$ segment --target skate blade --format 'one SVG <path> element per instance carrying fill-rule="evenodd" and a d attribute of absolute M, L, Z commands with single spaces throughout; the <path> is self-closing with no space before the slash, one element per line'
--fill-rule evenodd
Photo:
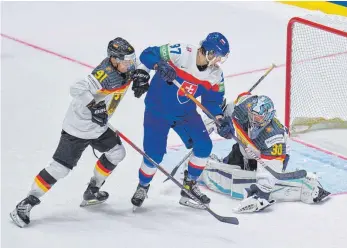
<path fill-rule="evenodd" d="M 179 200 L 179 204 L 181 204 L 181 205 L 197 209 L 205 210 L 207 208 L 203 205 L 201 205 L 194 202 L 190 202 L 192 201 L 190 199 L 185 197 L 181 197 L 180 202 Z M 208 204 L 205 205 L 208 206 Z"/>
<path fill-rule="evenodd" d="M 81 202 L 80 207 L 85 207 L 89 206 L 98 205 L 106 201 L 106 200 L 101 201 L 99 200 L 94 199 L 92 200 L 87 200 L 89 201 L 84 200 Z"/>
<path fill-rule="evenodd" d="M 138 207 L 134 205 L 133 204 L 132 212 L 134 213 Z"/>
<path fill-rule="evenodd" d="M 27 225 L 18 215 L 16 210 L 15 210 L 11 212 L 10 215 L 10 216 L 12 220 L 18 227 L 22 228 L 26 226 Z"/>

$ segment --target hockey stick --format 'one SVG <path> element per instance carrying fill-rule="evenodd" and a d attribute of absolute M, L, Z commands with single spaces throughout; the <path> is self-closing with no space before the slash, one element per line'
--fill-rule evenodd
<path fill-rule="evenodd" d="M 264 73 L 265 74 L 261 76 L 256 83 L 252 86 L 248 92 L 252 92 L 259 84 L 276 66 L 275 64 L 272 64 L 270 68 Z"/>
<path fill-rule="evenodd" d="M 190 149 L 192 150 L 188 152 L 182 159 L 174 168 L 171 172 L 170 174 L 173 178 L 174 177 L 177 171 L 182 164 L 190 157 L 193 152 L 193 149 Z M 213 128 L 212 128 L 208 130 L 209 135 L 213 132 Z M 163 182 L 164 183 L 170 179 L 168 176 Z M 209 122 L 208 124 L 210 124 Z"/>
<path fill-rule="evenodd" d="M 257 80 L 257 82 L 253 84 L 253 85 L 248 91 L 250 94 L 263 80 L 276 66 L 275 64 L 272 64 L 270 68 Z M 174 176 L 179 168 L 191 155 L 193 151 L 191 150 L 174 168 L 169 175 Z M 169 180 L 169 177 L 163 181 L 163 183 Z M 209 134 L 211 134 L 213 130 L 212 129 L 211 133 L 209 129 Z"/>
<path fill-rule="evenodd" d="M 192 150 L 188 152 L 182 159 L 174 168 L 171 172 L 170 175 L 172 177 L 174 177 L 177 171 L 182 164 L 190 157 L 193 152 L 193 150 Z M 170 179 L 170 177 L 168 177 L 162 182 L 164 183 Z"/>
<path fill-rule="evenodd" d="M 276 179 L 281 180 L 302 179 L 300 178 L 306 177 L 307 173 L 306 170 L 298 170 L 293 172 L 281 173 L 275 171 L 271 168 L 258 156 L 256 154 L 253 150 L 242 143 L 240 139 L 239 139 L 233 134 L 232 133 L 232 138 L 243 147 L 250 156 L 254 159 L 264 168 L 273 175 Z"/>
<path fill-rule="evenodd" d="M 236 137 L 232 134 L 233 139 L 241 145 L 247 152 L 249 151 L 251 156 L 258 161 L 261 166 L 262 166 L 277 179 L 279 180 L 283 180 L 296 179 L 301 178 L 306 176 L 307 172 L 304 170 L 299 170 L 294 172 L 284 173 L 279 173 L 275 171 L 266 165 L 264 161 L 255 154 L 252 150 L 247 147 Z M 175 80 L 173 80 L 173 83 L 190 99 L 199 107 L 212 119 L 215 121 L 216 125 L 221 126 L 220 122 L 216 118 L 216 117 L 211 114 L 208 109 L 205 108 L 194 96 L 189 93 Z"/>
<path fill-rule="evenodd" d="M 202 206 L 205 210 L 218 220 L 225 223 L 231 224 L 238 225 L 239 223 L 238 219 L 235 217 L 222 216 L 217 214 L 209 208 L 209 206 L 203 203 L 197 198 L 184 188 L 183 184 L 182 184 L 168 173 L 162 166 L 157 163 L 143 151 L 138 147 L 131 141 L 122 133 L 110 125 L 108 126 L 126 142 L 155 166 L 164 174 L 167 176 L 192 199 L 197 203 Z"/>

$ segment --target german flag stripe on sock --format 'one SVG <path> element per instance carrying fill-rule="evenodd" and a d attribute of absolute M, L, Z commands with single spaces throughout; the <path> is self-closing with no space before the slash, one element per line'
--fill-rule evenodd
<path fill-rule="evenodd" d="M 95 166 L 96 169 L 101 175 L 105 176 L 109 176 L 112 171 L 107 169 L 100 161 L 101 160 L 98 160 Z"/>
<path fill-rule="evenodd" d="M 35 181 L 39 188 L 46 192 L 58 181 L 50 175 L 44 168 L 35 178 Z"/>

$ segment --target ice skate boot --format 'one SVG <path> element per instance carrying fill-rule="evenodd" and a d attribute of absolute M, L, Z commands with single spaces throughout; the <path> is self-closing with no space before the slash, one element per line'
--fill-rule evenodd
<path fill-rule="evenodd" d="M 138 184 L 137 188 L 131 200 L 131 201 L 133 205 L 133 211 L 135 211 L 137 207 L 141 207 L 145 199 L 145 198 L 149 197 L 147 195 L 148 190 L 150 186 L 151 185 L 145 186 L 140 185 L 142 184 Z"/>
<path fill-rule="evenodd" d="M 16 207 L 10 214 L 11 219 L 13 220 L 16 225 L 22 228 L 30 223 L 30 212 L 32 208 L 40 203 L 40 200 L 36 197 L 32 195 L 30 195 L 24 199 L 19 203 L 18 203 Z"/>
<path fill-rule="evenodd" d="M 184 185 L 185 190 L 189 191 L 193 196 L 199 199 L 202 203 L 207 205 L 210 203 L 210 199 L 206 195 L 201 192 L 196 183 L 196 181 L 188 179 L 188 171 L 185 171 L 184 174 L 183 187 Z M 201 203 L 195 201 L 193 202 L 190 200 L 194 200 L 183 190 L 181 190 L 181 198 L 179 202 L 182 205 L 200 209 L 204 209 L 204 206 L 200 204 Z"/>
<path fill-rule="evenodd" d="M 100 188 L 96 186 L 96 182 L 94 178 L 92 178 L 89 183 L 87 188 L 83 195 L 83 200 L 81 204 L 80 203 L 80 207 L 84 207 L 87 206 L 100 204 L 104 202 L 108 199 L 109 195 L 108 192 L 99 190 Z"/>

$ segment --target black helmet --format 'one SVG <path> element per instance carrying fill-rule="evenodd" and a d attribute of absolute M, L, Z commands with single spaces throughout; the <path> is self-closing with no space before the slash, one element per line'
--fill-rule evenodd
<path fill-rule="evenodd" d="M 125 39 L 118 37 L 113 40 L 110 41 L 108 45 L 107 52 L 108 57 L 113 57 L 120 60 L 124 60 L 133 59 L 135 56 L 135 49 L 131 46 L 129 42 L 128 43 Z"/>

